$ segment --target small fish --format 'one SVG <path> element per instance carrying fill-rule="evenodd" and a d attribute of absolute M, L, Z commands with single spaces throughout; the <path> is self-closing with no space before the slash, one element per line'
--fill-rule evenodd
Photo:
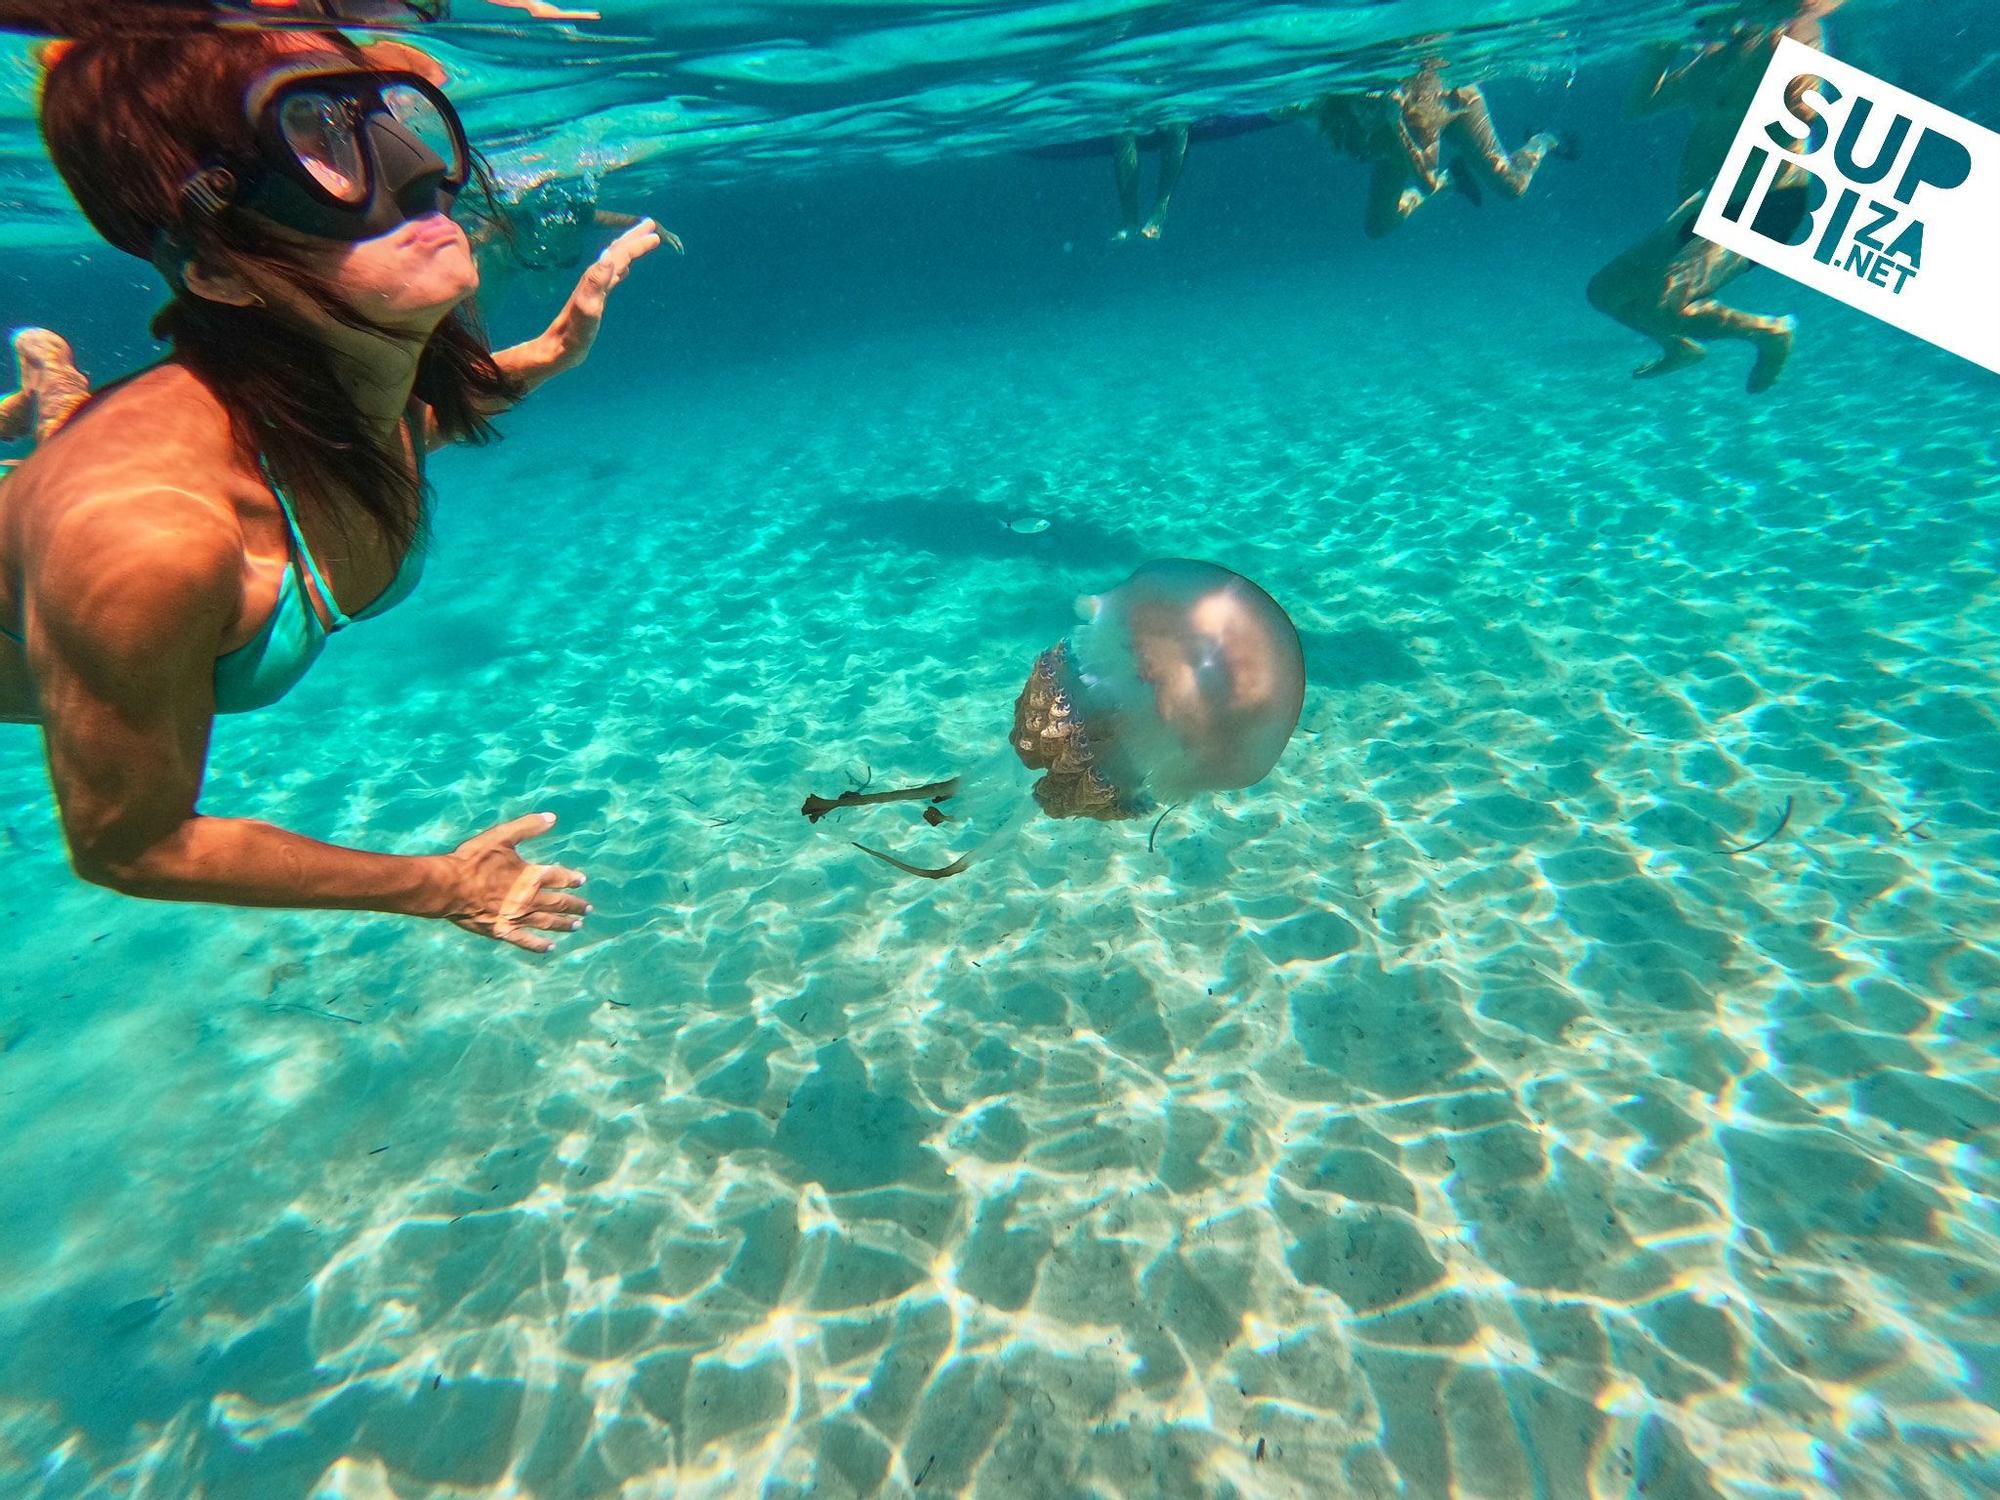
<path fill-rule="evenodd" d="M 1052 524 L 1048 518 L 1033 516 L 1026 516 L 1012 519 L 1001 523 L 1004 529 L 1019 535 L 1034 535 L 1047 531 Z"/>
<path fill-rule="evenodd" d="M 952 778 L 911 788 L 871 793 L 856 791 L 844 792 L 832 800 L 809 794 L 799 811 L 810 821 L 815 823 L 829 812 L 844 807 L 870 805 L 902 800 L 924 800 L 934 803 L 947 800 L 959 790 L 959 777 Z"/>
<path fill-rule="evenodd" d="M 160 1294 L 131 1301 L 111 1311 L 104 1322 L 108 1335 L 115 1338 L 136 1332 L 157 1319 L 174 1298 L 171 1288 L 163 1288 Z"/>

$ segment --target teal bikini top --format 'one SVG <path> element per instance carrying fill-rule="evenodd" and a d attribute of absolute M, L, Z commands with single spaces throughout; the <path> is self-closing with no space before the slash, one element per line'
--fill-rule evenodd
<path fill-rule="evenodd" d="M 405 554 L 392 581 L 374 601 L 351 617 L 342 613 L 307 544 L 290 500 L 260 460 L 260 464 L 285 517 L 291 561 L 283 576 L 275 606 L 260 633 L 243 646 L 214 660 L 214 696 L 217 713 L 235 713 L 261 709 L 277 702 L 300 681 L 319 656 L 329 635 L 356 621 L 378 617 L 402 601 L 418 583 L 424 567 L 425 549 L 421 535 Z M 307 574 L 330 615 L 330 623 L 323 623 L 304 584 Z M 21 644 L 23 638 L 1 625 L 0 635 Z"/>
<path fill-rule="evenodd" d="M 425 548 L 421 537 L 408 549 L 393 579 L 377 598 L 353 616 L 342 613 L 307 544 L 290 500 L 265 466 L 263 473 L 282 509 L 288 531 L 291 564 L 284 573 L 273 611 L 259 634 L 243 646 L 215 659 L 214 692 L 217 713 L 233 713 L 265 708 L 277 702 L 300 681 L 319 656 L 329 635 L 356 621 L 378 617 L 402 601 L 415 587 L 423 572 Z M 307 574 L 331 618 L 323 624 L 303 581 Z"/>

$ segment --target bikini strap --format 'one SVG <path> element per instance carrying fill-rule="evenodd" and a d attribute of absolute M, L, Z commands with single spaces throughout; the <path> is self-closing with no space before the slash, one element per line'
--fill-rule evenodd
<path fill-rule="evenodd" d="M 259 464 L 264 476 L 280 505 L 291 537 L 295 562 L 303 564 L 330 619 L 329 631 L 341 629 L 353 622 L 341 609 L 332 591 L 318 568 L 298 522 L 294 509 L 284 489 L 272 474 L 264 457 L 260 453 Z M 311 600 L 306 603 L 311 610 Z"/>

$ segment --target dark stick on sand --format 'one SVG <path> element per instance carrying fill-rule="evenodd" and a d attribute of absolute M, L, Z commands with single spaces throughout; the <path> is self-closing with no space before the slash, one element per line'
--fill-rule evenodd
<path fill-rule="evenodd" d="M 1724 847 L 1720 852 L 1732 855 L 1747 853 L 1767 845 L 1779 836 L 1787 826 L 1793 810 L 1793 798 L 1787 795 L 1780 819 L 1770 833 L 1752 843 L 1738 847 Z"/>
<path fill-rule="evenodd" d="M 959 788 L 959 777 L 952 778 L 911 788 L 873 793 L 848 791 L 832 800 L 809 794 L 800 810 L 814 824 L 829 812 L 842 808 L 906 800 L 926 800 L 934 803 L 943 801 L 955 795 Z"/>
<path fill-rule="evenodd" d="M 947 866 L 935 869 L 927 869 L 910 864 L 883 852 L 855 842 L 854 847 L 911 875 L 928 879 L 941 879 L 963 872 L 970 864 L 970 854 L 962 855 Z"/>
<path fill-rule="evenodd" d="M 1149 854 L 1154 851 L 1155 841 L 1158 831 L 1165 819 L 1179 804 L 1171 804 L 1163 810 L 1149 832 L 1148 847 Z"/>

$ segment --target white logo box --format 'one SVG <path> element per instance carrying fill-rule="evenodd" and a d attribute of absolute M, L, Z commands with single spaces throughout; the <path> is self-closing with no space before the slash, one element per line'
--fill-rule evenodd
<path fill-rule="evenodd" d="M 1698 235 L 1996 372 L 2000 372 L 2000 135 L 1791 38 L 1781 40 L 1694 227 Z M 1804 237 L 1795 245 L 1780 237 L 1800 205 L 1796 193 L 1773 200 L 1761 228 L 1758 221 L 1779 166 L 1789 160 L 1824 184 L 1824 197 L 1790 233 Z M 1787 87 L 1800 78 L 1825 82 L 1806 91 L 1801 114 L 1786 105 Z M 1810 131 L 1803 115 L 1817 114 L 1823 123 Z"/>

